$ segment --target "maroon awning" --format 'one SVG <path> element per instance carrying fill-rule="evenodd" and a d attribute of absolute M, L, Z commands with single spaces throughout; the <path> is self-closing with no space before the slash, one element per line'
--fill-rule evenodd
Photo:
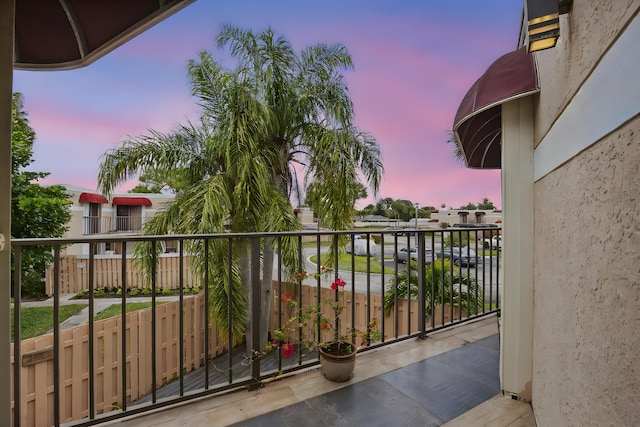
<path fill-rule="evenodd" d="M 148 198 L 142 197 L 114 197 L 112 201 L 112 205 L 118 205 L 139 206 L 152 206 L 151 202 Z"/>
<path fill-rule="evenodd" d="M 99 194 L 96 194 L 84 192 L 80 194 L 79 199 L 80 202 L 84 202 L 102 204 L 107 204 L 108 200 L 103 196 Z"/>
<path fill-rule="evenodd" d="M 15 56 L 14 69 L 69 69 L 86 66 L 195 0 L 106 0 L 98 1 L 76 0 L 15 0 Z"/>
<path fill-rule="evenodd" d="M 471 168 L 493 169 L 501 167 L 501 133 L 502 129 L 501 110 L 501 105 L 508 101 L 539 92 L 539 88 L 536 69 L 533 56 L 527 52 L 526 46 L 503 56 L 494 62 L 469 90 L 463 99 L 456 114 L 453 127 L 454 134 L 462 149 L 467 166 Z"/>

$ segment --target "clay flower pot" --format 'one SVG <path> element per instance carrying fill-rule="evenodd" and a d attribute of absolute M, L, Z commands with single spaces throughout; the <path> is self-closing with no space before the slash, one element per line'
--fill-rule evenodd
<path fill-rule="evenodd" d="M 351 343 L 343 341 L 339 341 L 326 344 L 318 347 L 319 355 L 320 353 L 321 370 L 325 377 L 332 381 L 341 382 L 351 380 L 355 366 L 356 352 L 356 347 Z"/>

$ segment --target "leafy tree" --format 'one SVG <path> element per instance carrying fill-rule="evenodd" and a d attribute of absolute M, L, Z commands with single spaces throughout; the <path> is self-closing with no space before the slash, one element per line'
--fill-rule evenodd
<path fill-rule="evenodd" d="M 21 93 L 14 93 L 12 109 L 12 177 L 11 230 L 12 238 L 46 238 L 61 237 L 67 229 L 71 216 L 69 208 L 71 202 L 63 186 L 42 186 L 36 182 L 50 173 L 29 171 L 25 170 L 33 161 L 33 145 L 36 134 L 29 124 L 23 104 L 23 99 Z M 44 277 L 45 271 L 53 259 L 52 248 L 47 246 L 25 248 L 21 254 L 22 293 L 26 296 L 35 297 L 44 295 Z"/>
<path fill-rule="evenodd" d="M 466 210 L 475 210 L 477 209 L 476 205 L 470 202 L 465 205 L 461 205 L 459 209 Z"/>
<path fill-rule="evenodd" d="M 156 194 L 162 192 L 163 188 L 163 187 L 157 184 L 150 184 L 140 183 L 128 191 L 128 193 L 137 193 Z"/>
<path fill-rule="evenodd" d="M 139 177 L 140 183 L 127 192 L 132 193 L 160 193 L 164 192 L 177 193 L 184 188 L 186 184 L 183 176 L 184 170 L 173 170 L 168 173 L 164 170 L 151 169 Z"/>
<path fill-rule="evenodd" d="M 425 206 L 419 208 L 418 216 L 421 218 L 430 218 L 432 212 L 437 211 L 437 209 L 433 206 Z"/>
<path fill-rule="evenodd" d="M 477 209 L 482 210 L 492 210 L 496 208 L 493 202 L 491 202 L 487 197 L 483 198 L 482 202 L 478 203 L 477 208 Z"/>
<path fill-rule="evenodd" d="M 355 201 L 363 195 L 361 177 L 377 192 L 383 171 L 379 146 L 371 136 L 352 125 L 353 108 L 341 71 L 352 67 L 351 57 L 343 45 L 313 45 L 296 54 L 289 41 L 269 29 L 257 34 L 225 24 L 217 37 L 218 47 L 228 48 L 236 67 L 228 70 L 207 51 L 188 63 L 191 90 L 202 110 L 199 125 L 187 124 L 165 135 L 157 132 L 122 143 L 122 147 L 105 154 L 98 179 L 104 193 L 108 193 L 118 184 L 138 173 L 156 171 L 183 178 L 185 185 L 168 208 L 145 225 L 145 232 L 159 234 L 170 232 L 190 233 L 223 232 L 226 226 L 233 232 L 260 231 L 287 231 L 299 229 L 289 200 L 294 196 L 301 200 L 297 171 L 303 171 L 309 200 L 323 225 L 338 230 L 350 227 L 355 213 Z M 210 259 L 213 318 L 224 329 L 231 328 L 238 339 L 244 335 L 248 311 L 247 303 L 249 268 L 248 245 L 235 245 L 231 264 L 227 262 L 226 246 L 213 243 Z M 272 239 L 265 239 L 262 249 L 262 283 L 271 283 L 274 245 Z M 296 272 L 295 240 L 283 239 L 283 260 L 291 275 Z M 272 294 L 263 292 L 261 314 L 268 316 Z M 233 325 L 227 325 L 227 301 L 231 294 L 234 304 Z M 201 246 L 189 251 L 200 255 L 199 269 L 204 265 Z M 230 265 L 233 283 L 228 283 Z"/>

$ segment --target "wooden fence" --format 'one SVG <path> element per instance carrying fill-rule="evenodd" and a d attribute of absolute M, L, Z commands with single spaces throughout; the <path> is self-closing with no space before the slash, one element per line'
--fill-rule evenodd
<path fill-rule="evenodd" d="M 94 369 L 95 408 L 98 414 L 115 410 L 122 401 L 122 369 L 127 369 L 126 402 L 137 400 L 152 392 L 152 355 L 157 355 L 156 383 L 158 387 L 179 376 L 179 348 L 181 340 L 179 326 L 179 301 L 156 306 L 156 348 L 152 353 L 151 332 L 151 308 L 126 314 L 127 350 L 126 361 L 122 364 L 121 341 L 123 319 L 119 316 L 95 322 Z M 22 341 L 21 400 L 21 426 L 46 427 L 54 424 L 53 333 Z M 60 418 L 63 423 L 89 417 L 89 335 L 88 324 L 60 331 Z M 204 343 L 204 295 L 184 299 L 184 372 L 189 372 L 202 366 L 205 360 Z M 215 326 L 209 325 L 209 356 L 213 357 L 227 352 L 227 343 L 219 338 Z M 15 362 L 12 357 L 12 375 Z M 13 356 L 13 343 L 10 350 Z"/>
<path fill-rule="evenodd" d="M 179 324 L 179 301 L 156 306 L 156 348 L 151 352 L 151 308 L 129 313 L 126 317 L 126 360 L 122 363 L 122 318 L 119 316 L 95 322 L 94 369 L 95 410 L 98 415 L 117 409 L 123 400 L 122 369 L 127 369 L 127 383 L 124 389 L 126 402 L 136 401 L 152 392 L 152 357 L 156 354 L 156 385 L 160 387 L 179 376 L 179 355 L 181 339 Z M 53 333 L 21 341 L 21 425 L 29 427 L 47 427 L 54 424 Z M 89 325 L 60 331 L 60 413 L 61 423 L 89 417 Z M 204 345 L 204 294 L 184 299 L 184 323 L 183 344 L 185 373 L 201 367 L 206 359 Z M 398 337 L 418 330 L 417 301 L 398 301 Z M 228 352 L 228 343 L 219 338 L 217 328 L 210 324 L 208 357 L 214 357 Z M 355 326 L 366 329 L 367 309 L 367 295 L 355 294 Z M 341 333 L 345 334 L 352 323 L 351 294 L 345 300 Z M 394 339 L 396 333 L 395 312 L 384 318 L 384 335 L 386 340 Z M 381 295 L 370 295 L 372 309 L 369 315 L 382 320 L 383 304 Z M 316 302 L 317 288 L 303 285 L 303 307 Z M 321 300 L 334 298 L 334 291 L 322 287 Z M 277 327 L 278 312 L 274 309 L 270 321 L 272 330 Z M 278 307 L 279 295 L 274 291 L 274 308 Z M 408 327 L 409 320 L 407 310 L 411 311 L 411 331 Z M 283 310 L 282 317 L 284 322 L 289 314 Z M 12 357 L 11 375 L 15 362 Z M 309 329 L 308 337 L 314 332 Z M 13 357 L 13 343 L 10 350 Z"/>
<path fill-rule="evenodd" d="M 76 293 L 88 289 L 89 273 L 89 260 L 85 257 L 80 258 L 74 255 L 61 257 L 60 264 L 60 294 Z M 106 257 L 102 256 L 94 258 L 94 288 L 121 288 L 123 284 L 122 275 L 122 259 L 120 255 Z M 167 288 L 176 290 L 179 286 L 179 254 L 161 254 L 158 259 L 158 264 L 156 277 L 158 289 Z M 126 260 L 126 288 L 142 288 L 151 286 L 149 282 L 145 280 L 135 258 L 129 257 Z M 192 287 L 196 285 L 201 285 L 200 280 L 191 267 L 191 256 L 185 256 L 183 274 L 185 287 Z M 45 291 L 49 296 L 53 296 L 53 268 L 49 268 L 45 276 Z"/>

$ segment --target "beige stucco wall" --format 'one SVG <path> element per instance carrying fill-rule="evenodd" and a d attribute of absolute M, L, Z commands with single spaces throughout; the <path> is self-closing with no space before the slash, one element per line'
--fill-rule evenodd
<path fill-rule="evenodd" d="M 605 52 L 612 44 L 640 7 L 640 0 L 573 0 L 572 12 L 560 16 L 561 36 L 555 48 L 537 52 L 535 56 L 542 89 L 536 101 L 537 113 L 535 124 L 535 141 L 540 141 L 583 83 L 588 77 Z"/>
<path fill-rule="evenodd" d="M 602 122 L 612 127 L 592 141 L 585 140 L 585 150 L 558 161 L 559 167 L 534 183 L 534 301 L 533 317 L 532 404 L 538 426 L 640 426 L 640 252 L 640 115 L 630 118 L 620 118 L 618 125 L 609 119 Z M 540 96 L 535 98 L 534 136 L 536 148 L 559 120 L 574 122 L 574 129 L 583 128 L 588 117 L 567 118 L 567 106 L 578 98 L 586 83 L 600 80 L 594 77 L 594 71 L 638 14 L 640 0 L 618 0 L 600 1 L 574 0 L 571 14 L 561 17 L 561 39 L 556 48 L 536 53 L 541 89 Z M 582 108 L 597 117 L 620 103 L 618 98 L 608 104 L 600 99 L 587 99 L 590 108 Z M 619 85 L 640 84 L 637 69 L 622 70 L 630 78 Z M 546 142 L 548 147 L 561 147 L 566 141 L 552 138 Z M 640 55 L 639 47 L 627 51 L 629 55 Z M 640 111 L 640 100 L 635 111 Z"/>
<path fill-rule="evenodd" d="M 605 425 L 625 426 L 640 425 L 640 279 L 640 172 L 640 117 L 582 153 L 562 168 L 545 177 L 535 185 L 535 233 L 533 403 L 538 426 Z"/>

